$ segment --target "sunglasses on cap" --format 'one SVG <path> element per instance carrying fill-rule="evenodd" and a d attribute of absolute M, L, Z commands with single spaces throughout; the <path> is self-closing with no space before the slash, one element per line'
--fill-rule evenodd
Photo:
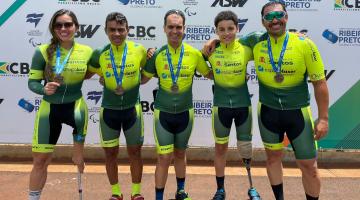
<path fill-rule="evenodd" d="M 270 22 L 271 22 L 276 18 L 278 20 L 279 20 L 286 16 L 286 12 L 284 11 L 274 11 L 270 12 L 263 16 L 263 20 Z"/>
<path fill-rule="evenodd" d="M 56 24 L 55 22 L 54 28 L 58 30 L 62 29 L 64 26 L 65 29 L 69 29 L 69 28 L 73 27 L 74 23 L 72 22 L 67 22 L 63 23 L 57 22 Z"/>

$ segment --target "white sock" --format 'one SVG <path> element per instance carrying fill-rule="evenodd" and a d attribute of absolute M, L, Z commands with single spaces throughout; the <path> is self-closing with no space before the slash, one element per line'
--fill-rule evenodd
<path fill-rule="evenodd" d="M 29 194 L 29 200 L 40 200 L 41 192 L 41 190 L 37 191 L 31 191 L 30 189 Z"/>

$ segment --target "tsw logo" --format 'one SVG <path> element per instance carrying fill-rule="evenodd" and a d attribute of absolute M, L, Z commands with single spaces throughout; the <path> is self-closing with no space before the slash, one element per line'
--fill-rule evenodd
<path fill-rule="evenodd" d="M 75 38 L 86 38 L 84 37 L 88 38 L 92 38 L 95 33 L 96 33 L 100 26 L 101 25 L 95 25 L 94 29 L 93 26 L 93 25 L 80 24 L 79 30 L 78 31 L 75 35 Z"/>
<path fill-rule="evenodd" d="M 243 7 L 244 5 L 247 1 L 248 0 L 215 0 L 211 6 L 212 7 L 216 7 L 218 5 L 222 7 Z"/>
<path fill-rule="evenodd" d="M 101 98 L 102 94 L 101 90 L 100 92 L 94 91 L 90 91 L 89 93 L 88 91 L 87 97 L 88 95 L 87 99 L 90 100 L 94 100 L 95 102 L 95 104 L 97 104 Z"/>
<path fill-rule="evenodd" d="M 44 14 L 43 13 L 39 14 L 33 13 L 31 14 L 29 14 L 25 17 L 27 18 L 26 22 L 33 23 L 35 24 L 35 29 L 37 26 Z"/>
<path fill-rule="evenodd" d="M 240 19 L 239 17 L 238 21 L 239 31 L 240 33 L 242 29 L 245 25 L 248 20 L 249 19 Z"/>
<path fill-rule="evenodd" d="M 25 0 L 16 0 L 0 17 L 0 28 L 16 11 L 27 1 Z"/>

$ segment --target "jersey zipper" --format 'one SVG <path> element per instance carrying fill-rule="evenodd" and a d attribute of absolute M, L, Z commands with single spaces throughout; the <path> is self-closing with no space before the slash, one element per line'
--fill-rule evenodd
<path fill-rule="evenodd" d="M 230 100 L 230 106 L 232 109 L 233 105 L 232 107 L 232 101 L 231 96 L 229 100 Z"/>
<path fill-rule="evenodd" d="M 64 101 L 65 95 L 67 91 L 67 84 L 65 84 L 65 90 L 62 97 L 62 102 L 61 100 L 62 104 Z"/>
<path fill-rule="evenodd" d="M 279 103 L 281 107 L 281 110 L 284 110 L 282 103 L 281 98 L 279 98 Z"/>

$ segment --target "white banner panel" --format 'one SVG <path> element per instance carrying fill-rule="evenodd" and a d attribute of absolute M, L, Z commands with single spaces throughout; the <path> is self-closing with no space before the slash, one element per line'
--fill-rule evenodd
<path fill-rule="evenodd" d="M 205 41 L 216 36 L 213 21 L 217 13 L 224 10 L 232 10 L 238 14 L 240 30 L 239 36 L 255 31 L 264 31 L 261 22 L 260 10 L 267 0 L 138 0 L 2 0 L 0 7 L 0 74 L 0 143 L 31 143 L 34 118 L 41 98 L 30 91 L 27 86 L 28 75 L 32 56 L 37 45 L 49 42 L 50 34 L 47 28 L 52 14 L 57 10 L 63 8 L 69 9 L 75 12 L 81 25 L 75 41 L 97 48 L 109 43 L 104 31 L 104 24 L 106 15 L 113 11 L 121 12 L 127 16 L 131 30 L 127 39 L 142 43 L 146 48 L 159 47 L 166 43 L 166 38 L 163 32 L 163 17 L 168 9 L 180 9 L 186 13 L 186 33 L 184 41 L 200 49 Z M 347 0 L 342 2 L 333 0 L 285 0 L 289 15 L 288 28 L 306 33 L 318 46 L 324 60 L 330 93 L 330 106 L 336 101 L 359 80 L 360 72 L 357 53 L 360 46 L 360 5 L 359 0 Z M 211 125 L 211 112 L 212 102 L 211 81 L 196 76 L 193 88 L 195 114 L 196 118 L 192 135 L 189 145 L 194 146 L 214 146 Z M 83 93 L 89 108 L 89 121 L 87 143 L 99 143 L 98 129 L 99 119 L 98 111 L 101 104 L 101 88 L 96 78 L 84 82 Z M 141 86 L 141 101 L 143 108 L 145 123 L 145 145 L 155 145 L 152 132 L 153 115 L 153 101 L 152 92 L 157 84 L 156 80 L 151 80 L 148 84 Z M 262 147 L 257 122 L 258 83 L 252 61 L 248 67 L 249 80 L 248 85 L 252 95 L 254 147 Z M 71 131 L 69 127 L 64 127 L 58 143 L 72 143 Z M 17 104 L 22 99 L 35 106 L 35 111 L 28 112 Z M 317 107 L 312 94 L 312 108 L 314 119 L 317 115 Z M 235 147 L 236 141 L 233 127 L 230 145 Z M 122 135 L 121 143 L 125 141 Z"/>

